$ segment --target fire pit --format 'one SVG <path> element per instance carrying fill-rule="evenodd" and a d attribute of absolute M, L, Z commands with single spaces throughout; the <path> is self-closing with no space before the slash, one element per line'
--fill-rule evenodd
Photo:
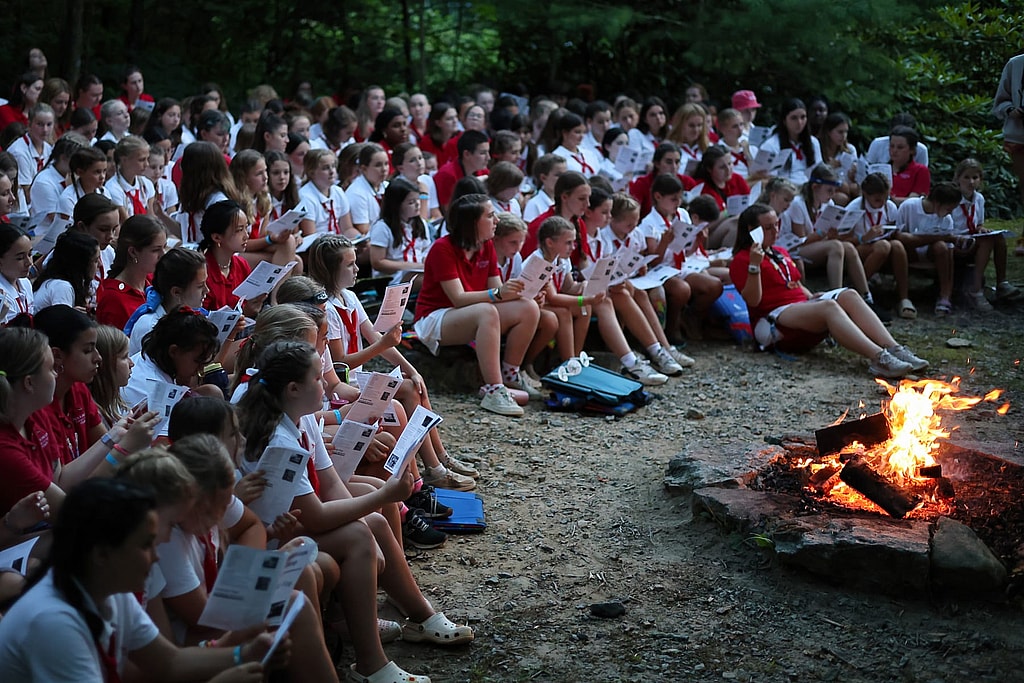
<path fill-rule="evenodd" d="M 950 431 L 942 425 L 942 412 L 975 408 L 984 403 L 994 414 L 1003 415 L 1010 409 L 997 389 L 983 397 L 957 397 L 958 377 L 949 383 L 929 380 L 891 385 L 880 381 L 890 395 L 880 413 L 847 421 L 845 415 L 812 437 L 792 436 L 780 439 L 777 447 L 748 454 L 754 468 L 731 476 L 711 475 L 691 462 L 700 455 L 688 454 L 673 461 L 665 484 L 692 484 L 694 509 L 711 515 L 721 526 L 750 534 L 761 546 L 771 546 L 780 560 L 838 580 L 889 591 L 942 589 L 984 591 L 1001 590 L 1007 583 L 1007 568 L 1013 569 L 1011 581 L 1024 581 L 1024 466 L 948 442 Z"/>

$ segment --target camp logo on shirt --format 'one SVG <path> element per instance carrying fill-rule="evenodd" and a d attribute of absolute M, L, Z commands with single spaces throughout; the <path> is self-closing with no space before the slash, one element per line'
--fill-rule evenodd
<path fill-rule="evenodd" d="M 484 260 L 482 261 L 478 261 L 476 265 L 476 268 L 481 269 L 485 269 L 489 268 L 490 263 L 489 260 Z"/>

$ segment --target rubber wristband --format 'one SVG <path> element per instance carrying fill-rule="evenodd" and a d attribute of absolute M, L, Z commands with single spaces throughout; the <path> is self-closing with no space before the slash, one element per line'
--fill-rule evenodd
<path fill-rule="evenodd" d="M 114 457 L 112 453 L 108 452 L 105 457 L 106 462 L 116 469 L 122 464 Z"/>
<path fill-rule="evenodd" d="M 114 444 L 112 450 L 126 457 L 130 456 L 132 454 L 118 444 Z"/>
<path fill-rule="evenodd" d="M 488 289 L 487 292 L 488 297 L 491 302 L 495 302 L 496 300 L 494 289 Z"/>
<path fill-rule="evenodd" d="M 584 301 L 584 297 L 580 294 L 577 298 L 578 303 L 581 308 L 585 307 Z"/>
<path fill-rule="evenodd" d="M 233 659 L 235 666 L 243 664 L 242 655 L 242 646 L 238 644 L 233 650 Z"/>
<path fill-rule="evenodd" d="M 112 437 L 109 431 L 102 436 L 100 440 L 103 444 L 109 448 L 113 448 L 117 443 Z"/>
<path fill-rule="evenodd" d="M 341 413 L 339 409 L 334 409 L 333 412 L 335 418 L 338 425 L 342 425 L 341 424 L 343 420 Z"/>
<path fill-rule="evenodd" d="M 272 236 L 269 234 L 265 236 L 265 238 L 267 245 L 272 245 L 273 243 Z"/>

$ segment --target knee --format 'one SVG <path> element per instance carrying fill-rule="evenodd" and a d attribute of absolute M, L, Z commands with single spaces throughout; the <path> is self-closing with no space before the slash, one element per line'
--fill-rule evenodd
<path fill-rule="evenodd" d="M 880 240 L 874 244 L 873 248 L 873 252 L 880 255 L 884 256 L 888 256 L 892 250 L 892 243 L 887 240 Z"/>
<path fill-rule="evenodd" d="M 500 317 L 497 309 L 494 304 L 485 304 L 481 306 L 478 319 L 478 326 L 482 328 L 489 327 L 498 328 L 500 325 Z"/>
<path fill-rule="evenodd" d="M 857 251 L 855 245 L 849 242 L 842 242 L 843 252 L 845 257 L 850 258 L 857 258 Z"/>
<path fill-rule="evenodd" d="M 828 244 L 827 255 L 829 259 L 837 259 L 842 260 L 844 257 L 846 252 L 844 243 L 834 240 L 829 240 Z"/>

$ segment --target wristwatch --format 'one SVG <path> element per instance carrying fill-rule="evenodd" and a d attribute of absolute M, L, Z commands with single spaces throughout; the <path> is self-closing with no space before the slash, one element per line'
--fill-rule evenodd
<path fill-rule="evenodd" d="M 749 265 L 748 268 L 748 272 L 752 274 L 755 274 L 760 273 L 760 267 L 755 265 Z"/>

